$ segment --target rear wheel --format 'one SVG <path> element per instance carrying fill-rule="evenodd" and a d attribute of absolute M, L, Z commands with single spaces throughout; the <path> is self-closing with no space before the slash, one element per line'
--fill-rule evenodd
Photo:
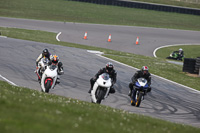
<path fill-rule="evenodd" d="M 45 85 L 45 92 L 48 93 L 50 88 L 51 88 L 51 81 L 49 80 L 48 79 Z"/>

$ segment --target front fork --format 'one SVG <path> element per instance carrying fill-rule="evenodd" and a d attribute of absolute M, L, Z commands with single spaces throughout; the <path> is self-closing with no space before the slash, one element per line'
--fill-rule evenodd
<path fill-rule="evenodd" d="M 136 103 L 137 101 L 137 99 L 139 95 L 139 92 L 143 94 L 142 97 L 141 101 L 142 100 L 144 100 L 144 92 L 141 91 L 141 92 L 137 90 L 138 91 L 134 90 L 133 89 L 133 93 L 132 100 L 133 98 Z"/>

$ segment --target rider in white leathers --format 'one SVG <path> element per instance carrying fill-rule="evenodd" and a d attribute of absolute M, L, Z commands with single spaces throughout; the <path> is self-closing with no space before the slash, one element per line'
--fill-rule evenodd
<path fill-rule="evenodd" d="M 40 77 L 38 77 L 38 79 L 39 83 L 41 79 L 39 78 L 43 75 L 42 74 L 40 70 L 41 68 L 40 69 L 41 65 L 39 65 L 39 63 L 41 60 L 41 59 L 45 57 L 45 59 L 46 57 L 49 61 L 52 55 L 49 53 L 48 49 L 44 49 L 41 54 L 40 54 L 36 60 L 36 68 L 35 72 L 37 72 L 38 73 Z"/>

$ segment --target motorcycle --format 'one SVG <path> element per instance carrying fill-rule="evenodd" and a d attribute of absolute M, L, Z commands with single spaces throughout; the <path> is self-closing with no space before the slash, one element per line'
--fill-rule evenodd
<path fill-rule="evenodd" d="M 93 103 L 97 103 L 100 104 L 103 99 L 107 98 L 107 97 L 109 93 L 111 85 L 112 87 L 111 77 L 110 79 L 109 74 L 105 73 L 104 73 L 100 75 L 99 76 L 95 83 L 91 92 L 91 100 Z"/>
<path fill-rule="evenodd" d="M 139 78 L 135 84 L 134 89 L 136 90 L 134 91 L 136 92 L 132 91 L 131 98 L 131 105 L 134 106 L 139 107 L 141 103 L 142 100 L 144 100 L 144 94 L 145 96 L 148 91 L 149 85 L 148 87 L 147 80 L 144 78 Z M 135 97 L 134 94 L 134 92 L 135 93 Z"/>
<path fill-rule="evenodd" d="M 49 66 L 45 66 L 45 70 L 43 74 L 42 73 L 41 84 L 41 90 L 44 92 L 48 93 L 50 89 L 53 89 L 55 87 L 58 76 L 57 69 L 58 69 L 56 65 L 52 64 Z"/>
<path fill-rule="evenodd" d="M 169 57 L 166 57 L 166 59 L 171 59 L 178 60 L 182 60 L 180 61 L 184 60 L 184 55 L 183 57 L 179 57 L 179 51 L 175 51 L 171 53 Z"/>

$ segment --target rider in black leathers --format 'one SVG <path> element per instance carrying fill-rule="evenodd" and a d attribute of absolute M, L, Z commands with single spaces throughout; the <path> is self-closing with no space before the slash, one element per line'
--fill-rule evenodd
<path fill-rule="evenodd" d="M 147 66 L 143 66 L 142 69 L 136 72 L 131 79 L 132 81 L 129 85 L 129 90 L 130 88 L 128 96 L 131 96 L 133 90 L 135 92 L 134 86 L 138 78 L 145 78 L 147 80 L 148 84 L 149 87 L 147 91 L 150 92 L 151 90 L 151 86 L 150 88 L 151 82 L 151 75 L 148 71 L 148 67 Z M 134 94 L 135 96 L 135 93 Z"/>
<path fill-rule="evenodd" d="M 115 93 L 115 88 L 114 90 L 113 86 L 116 82 L 117 78 L 116 80 L 117 75 L 116 70 L 115 72 L 114 67 L 112 63 L 108 62 L 106 65 L 106 67 L 99 70 L 97 74 L 96 73 L 95 77 L 91 78 L 90 81 L 91 87 L 89 91 L 87 92 L 90 93 L 91 93 L 91 91 L 93 88 L 94 83 L 95 83 L 99 76 L 100 75 L 104 73 L 108 73 L 112 81 L 112 87 L 111 85 L 109 93 Z"/>

